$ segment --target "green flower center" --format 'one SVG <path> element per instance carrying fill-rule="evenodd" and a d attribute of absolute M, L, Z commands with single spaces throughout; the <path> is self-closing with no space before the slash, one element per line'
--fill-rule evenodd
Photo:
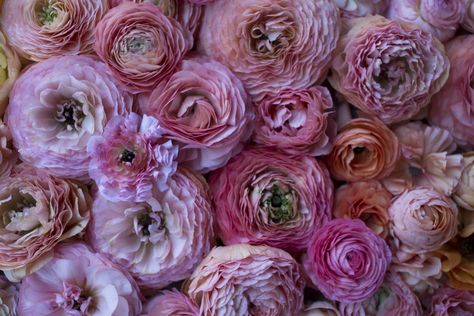
<path fill-rule="evenodd" d="M 39 14 L 39 19 L 42 25 L 49 24 L 51 24 L 55 19 L 58 15 L 58 13 L 55 7 L 49 2 L 48 2 L 42 6 L 40 11 Z"/>
<path fill-rule="evenodd" d="M 294 219 L 296 216 L 294 208 L 293 210 L 294 195 L 291 190 L 286 190 L 277 185 L 279 184 L 275 182 L 270 190 L 267 189 L 263 191 L 263 199 L 260 204 L 261 207 L 267 211 L 269 219 L 273 222 L 278 224 L 282 224 Z"/>

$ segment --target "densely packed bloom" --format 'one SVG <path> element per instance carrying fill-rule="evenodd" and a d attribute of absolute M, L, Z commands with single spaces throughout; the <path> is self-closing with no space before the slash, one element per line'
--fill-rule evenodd
<path fill-rule="evenodd" d="M 244 0 L 240 1 L 216 1 L 206 6 L 201 28 L 198 49 L 213 58 L 229 67 L 242 81 L 250 95 L 258 102 L 268 93 L 278 93 L 282 88 L 303 89 L 323 81 L 339 37 L 339 12 L 334 2 L 329 0 L 308 1 L 304 0 Z"/>
<path fill-rule="evenodd" d="M 206 58 L 195 58 L 184 60 L 179 71 L 172 75 L 170 79 L 159 84 L 142 108 L 145 113 L 155 116 L 164 132 L 164 136 L 174 140 L 180 144 L 180 161 L 185 162 L 195 170 L 205 173 L 225 165 L 230 158 L 242 150 L 244 142 L 249 138 L 252 132 L 251 123 L 254 116 L 252 112 L 250 100 L 238 78 L 222 64 Z"/>
<path fill-rule="evenodd" d="M 328 221 L 331 217 L 333 194 L 333 186 L 326 167 L 315 159 L 307 156 L 290 156 L 264 148 L 262 149 L 248 149 L 232 159 L 225 167 L 213 173 L 210 178 L 210 187 L 214 202 L 219 237 L 227 244 L 247 243 L 252 244 L 264 244 L 294 253 L 304 251 L 307 247 L 314 232 Z"/>
<path fill-rule="evenodd" d="M 348 19 L 358 17 L 362 17 L 370 15 L 375 15 L 379 14 L 383 15 L 389 6 L 390 0 L 335 0 L 336 3 L 340 10 L 342 17 Z"/>
<path fill-rule="evenodd" d="M 125 118 L 120 116 L 114 117 L 107 125 L 102 135 L 92 137 L 88 144 L 88 150 L 91 156 L 91 160 L 89 168 L 89 175 L 96 183 L 100 192 L 109 200 L 118 201 L 143 202 L 152 197 L 152 189 L 155 184 L 159 189 L 164 190 L 169 177 L 177 170 L 176 158 L 178 153 L 178 148 L 170 141 L 161 141 L 161 134 L 158 122 L 152 117 L 145 116 L 142 118 L 134 112 Z"/>
<path fill-rule="evenodd" d="M 304 309 L 298 316 L 341 316 L 336 306 L 332 302 L 326 301 L 316 301 L 311 304 Z"/>
<path fill-rule="evenodd" d="M 201 263 L 187 282 L 185 286 L 185 290 L 193 301 L 200 307 L 200 315 L 254 315 L 269 316 L 274 315 L 291 316 L 296 315 L 303 307 L 303 297 L 304 281 L 297 262 L 287 253 L 282 250 L 265 246 L 252 246 L 243 244 L 214 248 L 211 252 Z"/>
<path fill-rule="evenodd" d="M 9 282 L 2 277 L 0 279 L 0 316 L 17 316 L 18 294 L 18 290 L 17 286 Z"/>
<path fill-rule="evenodd" d="M 9 129 L 0 118 L 0 178 L 4 177 L 9 175 L 13 167 L 16 165 L 17 161 L 18 155 L 16 151 L 12 145 L 12 141 L 10 129 Z"/>
<path fill-rule="evenodd" d="M 63 240 L 79 234 L 85 227 L 89 220 L 91 200 L 86 187 L 75 182 L 54 177 L 43 171 L 22 165 L 16 168 L 11 177 L 0 179 L 0 211 L 2 220 L 0 224 L 0 269 L 4 271 L 9 279 L 17 281 L 27 274 L 39 269 L 52 254 L 53 247 Z"/>
<path fill-rule="evenodd" d="M 167 78 L 175 71 L 187 51 L 192 47 L 193 41 L 191 33 L 183 28 L 176 20 L 169 18 L 155 5 L 148 3 L 137 3 L 125 2 L 110 10 L 98 24 L 95 33 L 96 38 L 95 45 L 96 53 L 107 65 L 110 70 L 127 90 L 135 93 L 151 91 L 159 82 Z"/>
<path fill-rule="evenodd" d="M 104 64 L 89 56 L 63 56 L 49 59 L 32 66 L 16 81 L 10 95 L 10 102 L 7 112 L 7 126 L 15 126 L 11 131 L 14 144 L 20 154 L 21 159 L 39 168 L 46 168 L 53 174 L 64 177 L 75 178 L 87 178 L 90 157 L 86 150 L 88 141 L 92 136 L 102 134 L 105 125 L 113 116 L 126 114 L 132 105 L 130 96 L 117 87 L 117 83 L 110 74 Z"/>
<path fill-rule="evenodd" d="M 328 165 L 332 176 L 337 179 L 351 182 L 372 179 L 380 179 L 385 177 L 392 172 L 400 155 L 399 143 L 395 134 L 386 126 L 380 121 L 362 118 L 349 121 L 339 132 L 335 140 L 333 149 L 328 158 Z"/>
<path fill-rule="evenodd" d="M 21 65 L 17 54 L 8 44 L 4 35 L 0 30 L 0 115 L 4 115 L 3 114 L 8 103 L 8 98 L 9 94 L 14 82 L 17 78 L 20 72 Z"/>
<path fill-rule="evenodd" d="M 267 95 L 262 101 L 257 104 L 257 115 L 254 141 L 259 144 L 281 150 L 291 154 L 306 153 L 317 156 L 328 154 L 332 148 L 332 142 L 336 134 L 336 123 L 329 115 L 332 108 L 332 102 L 330 92 L 324 87 L 320 86 L 317 86 L 306 89 L 299 90 L 285 89 L 279 92 L 275 95 Z"/>
<path fill-rule="evenodd" d="M 459 183 L 454 192 L 453 198 L 458 205 L 463 208 L 470 211 L 474 211 L 474 152 L 464 155 L 464 166 Z"/>
<path fill-rule="evenodd" d="M 386 123 L 394 123 L 409 119 L 415 115 L 430 102 L 432 95 L 439 91 L 448 78 L 449 68 L 449 62 L 444 52 L 443 45 L 430 34 L 423 31 L 410 24 L 397 20 L 389 20 L 379 16 L 372 16 L 363 18 L 352 19 L 352 28 L 340 39 L 332 64 L 332 72 L 328 79 L 333 87 L 339 92 L 352 104 L 364 112 L 376 116 Z"/>
<path fill-rule="evenodd" d="M 26 0 L 22 1 L 12 0 L 5 0 L 0 20 L 2 27 L 14 48 L 25 58 L 34 61 L 45 60 L 53 56 L 70 55 L 89 53 L 93 51 L 94 35 L 94 30 L 98 21 L 102 18 L 108 8 L 107 0 Z"/>
<path fill-rule="evenodd" d="M 150 300 L 145 307 L 145 311 L 147 316 L 199 316 L 199 309 L 187 296 L 180 292 L 174 290 L 172 291 L 165 291 Z"/>
<path fill-rule="evenodd" d="M 54 251 L 54 258 L 41 269 L 23 280 L 20 286 L 18 316 L 24 316 L 35 315 L 39 316 L 56 315 L 89 315 L 134 316 L 140 314 L 142 307 L 138 290 L 136 284 L 127 272 L 118 268 L 100 255 L 93 253 L 83 242 L 73 242 L 58 246 Z"/>
<path fill-rule="evenodd" d="M 468 31 L 472 33 L 474 33 L 474 0 L 466 0 L 466 13 L 464 17 L 464 19 L 462 23 L 462 27 Z"/>
<path fill-rule="evenodd" d="M 364 301 L 374 295 L 382 283 L 391 260 L 391 252 L 385 241 L 366 226 L 360 219 L 334 219 L 327 224 L 317 232 L 308 248 L 308 252 L 303 261 L 306 272 L 313 283 L 328 299 L 335 300 L 345 303 L 352 303 Z"/>
<path fill-rule="evenodd" d="M 439 93 L 436 94 L 430 106 L 428 119 L 432 125 L 439 126 L 449 131 L 459 145 L 465 148 L 474 149 L 474 50 L 472 50 L 474 43 L 474 35 L 467 35 L 465 36 L 459 36 L 449 42 L 446 46 L 447 55 L 451 64 L 451 68 L 448 80 Z"/>
<path fill-rule="evenodd" d="M 430 316 L 466 316 L 474 314 L 474 291 L 461 290 L 453 289 L 448 287 L 444 287 L 439 289 L 431 298 L 431 304 L 428 312 Z"/>
<path fill-rule="evenodd" d="M 170 179 L 168 184 L 169 188 L 163 192 L 155 191 L 152 197 L 143 203 L 121 202 L 112 202 L 99 195 L 95 198 L 92 210 L 92 219 L 88 229 L 88 240 L 94 248 L 128 270 L 136 278 L 139 285 L 145 289 L 157 289 L 165 287 L 173 282 L 182 280 L 190 276 L 193 270 L 208 253 L 213 245 L 213 219 L 207 185 L 202 177 L 185 169 L 179 169 Z"/>

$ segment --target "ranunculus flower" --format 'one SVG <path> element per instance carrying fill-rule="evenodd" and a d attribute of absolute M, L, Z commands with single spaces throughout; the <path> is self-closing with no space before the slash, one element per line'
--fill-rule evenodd
<path fill-rule="evenodd" d="M 17 161 L 18 155 L 16 151 L 13 147 L 10 129 L 5 125 L 0 118 L 0 178 L 10 175 L 12 168 L 16 165 Z"/>
<path fill-rule="evenodd" d="M 91 204 L 91 199 L 86 187 L 75 182 L 54 177 L 43 171 L 28 166 L 22 165 L 17 167 L 11 177 L 0 179 L 0 211 L 2 220 L 0 224 L 0 269 L 4 271 L 8 278 L 13 281 L 18 281 L 24 276 L 41 268 L 52 255 L 53 247 L 62 241 L 78 234 L 85 228 L 89 220 L 89 215 Z"/>
<path fill-rule="evenodd" d="M 201 28 L 198 49 L 214 59 L 226 65 L 241 79 L 250 95 L 258 102 L 267 94 L 274 94 L 285 88 L 297 90 L 307 88 L 324 80 L 339 37 L 339 12 L 334 2 L 330 0 L 307 1 L 303 0 L 241 0 L 239 1 L 216 1 L 206 6 Z"/>
<path fill-rule="evenodd" d="M 309 246 L 307 255 L 302 259 L 306 271 L 313 284 L 321 291 L 326 298 L 346 303 L 352 303 L 364 301 L 374 295 L 382 283 L 391 260 L 391 252 L 385 241 L 366 226 L 360 219 L 334 219 L 318 230 Z"/>
<path fill-rule="evenodd" d="M 331 215 L 333 200 L 333 186 L 326 167 L 315 159 L 307 156 L 290 156 L 264 148 L 262 149 L 248 149 L 232 159 L 225 167 L 212 174 L 209 181 L 214 202 L 219 237 L 223 240 L 224 244 L 233 244 L 246 243 L 258 245 L 262 244 L 283 249 L 293 253 L 304 251 L 307 247 L 315 231 L 331 219 Z"/>
<path fill-rule="evenodd" d="M 191 33 L 183 28 L 175 19 L 169 18 L 155 5 L 148 3 L 135 3 L 125 2 L 110 10 L 98 24 L 95 33 L 96 38 L 95 49 L 99 57 L 105 62 L 112 73 L 128 91 L 135 93 L 151 91 L 158 83 L 174 73 L 185 54 L 193 46 L 193 39 Z"/>
<path fill-rule="evenodd" d="M 422 316 L 422 309 L 420 301 L 403 280 L 395 274 L 389 272 L 386 274 L 384 282 L 373 296 L 363 302 L 357 303 L 345 304 L 343 303 L 339 304 L 339 310 L 342 316 L 367 315 L 400 316 Z"/>
<path fill-rule="evenodd" d="M 20 154 L 21 159 L 39 168 L 45 168 L 57 176 L 72 178 L 87 178 L 90 157 L 86 150 L 88 141 L 92 136 L 102 134 L 107 121 L 113 117 L 127 113 L 131 107 L 131 97 L 120 89 L 104 64 L 90 57 L 84 56 L 67 56 L 52 58 L 34 65 L 25 72 L 15 83 L 10 96 L 10 103 L 7 110 L 7 126 L 15 126 L 11 130 L 14 143 Z"/>
<path fill-rule="evenodd" d="M 470 211 L 474 211 L 474 151 L 465 155 L 464 156 L 464 166 L 459 183 L 454 192 L 453 198 L 457 204 L 461 207 Z"/>
<path fill-rule="evenodd" d="M 210 250 L 214 241 L 211 202 L 207 192 L 208 188 L 203 178 L 199 175 L 185 169 L 179 169 L 169 180 L 168 184 L 169 188 L 163 192 L 155 191 L 152 197 L 143 203 L 123 202 L 112 202 L 99 195 L 95 199 L 92 211 L 92 219 L 87 232 L 88 239 L 93 248 L 102 253 L 129 271 L 136 278 L 139 285 L 145 290 L 158 289 L 165 287 L 173 282 L 182 280 L 190 276 L 194 269 Z"/>
<path fill-rule="evenodd" d="M 393 173 L 383 180 L 384 186 L 393 194 L 400 194 L 405 190 L 417 186 L 428 186 L 448 196 L 451 195 L 458 184 L 463 170 L 463 156 L 460 154 L 453 154 L 456 149 L 456 145 L 452 136 L 447 130 L 441 128 L 428 126 L 420 122 L 410 122 L 393 129 L 398 138 L 401 146 L 402 158 L 398 161 Z"/>
<path fill-rule="evenodd" d="M 134 316 L 140 314 L 142 307 L 140 300 L 140 295 L 136 284 L 126 271 L 122 270 L 98 254 L 92 252 L 87 245 L 81 242 L 60 244 L 54 251 L 54 258 L 40 270 L 24 279 L 20 286 L 18 313 L 21 316 L 33 315 L 38 316 L 61 315 L 89 315 Z"/>
<path fill-rule="evenodd" d="M 200 307 L 200 315 L 259 315 L 263 316 L 280 315 L 296 315 L 303 307 L 303 297 L 304 281 L 297 262 L 287 253 L 282 250 L 265 246 L 252 246 L 244 244 L 214 248 L 211 252 L 199 265 L 185 285 L 185 290 L 193 301 Z"/>
<path fill-rule="evenodd" d="M 316 301 L 304 309 L 298 316 L 341 316 L 337 308 L 332 302 L 326 301 Z"/>
<path fill-rule="evenodd" d="M 466 13 L 464 17 L 464 19 L 462 23 L 462 27 L 468 31 L 472 33 L 474 33 L 474 0 L 466 0 Z"/>
<path fill-rule="evenodd" d="M 187 296 L 180 292 L 174 290 L 172 291 L 164 291 L 159 295 L 149 301 L 145 307 L 146 315 L 149 316 L 199 316 L 199 309 Z"/>
<path fill-rule="evenodd" d="M 468 316 L 474 314 L 474 291 L 460 290 L 454 289 L 447 287 L 443 287 L 438 290 L 431 298 L 431 305 L 428 311 L 428 315 L 433 316 Z"/>
<path fill-rule="evenodd" d="M 448 130 L 455 139 L 458 144 L 465 148 L 474 149 L 474 51 L 472 48 L 474 45 L 474 35 L 468 35 L 466 36 L 459 36 L 449 42 L 446 46 L 447 55 L 451 64 L 451 67 L 448 80 L 439 93 L 436 94 L 432 101 L 430 106 L 428 119 L 431 124 Z"/>
<path fill-rule="evenodd" d="M 146 116 L 142 118 L 134 112 L 125 118 L 121 116 L 114 117 L 107 125 L 103 135 L 92 137 L 87 145 L 91 158 L 89 169 L 89 174 L 96 183 L 100 192 L 109 200 L 118 201 L 143 202 L 152 197 L 152 187 L 157 184 L 160 190 L 165 190 L 168 178 L 176 171 L 177 165 L 176 159 L 178 152 L 178 147 L 173 145 L 172 141 L 164 141 L 160 139 L 161 134 L 159 125 L 155 118 Z"/>
<path fill-rule="evenodd" d="M 350 120 L 339 132 L 334 143 L 334 147 L 328 158 L 331 175 L 338 180 L 342 180 L 350 182 L 373 179 L 382 179 L 392 172 L 400 155 L 399 143 L 395 134 L 380 121 L 363 118 Z"/>
<path fill-rule="evenodd" d="M 13 284 L 9 282 L 2 277 L 0 279 L 0 316 L 17 316 L 18 294 L 18 287 Z"/>
<path fill-rule="evenodd" d="M 339 92 L 352 104 L 367 114 L 376 116 L 386 123 L 394 123 L 409 119 L 415 115 L 430 102 L 432 95 L 439 91 L 448 78 L 449 62 L 444 52 L 443 44 L 429 33 L 423 31 L 410 24 L 397 20 L 389 20 L 379 16 L 371 16 L 351 20 L 352 26 L 348 32 L 340 39 L 332 64 L 332 73 L 329 79 L 332 86 Z"/>
<path fill-rule="evenodd" d="M 464 18 L 466 10 L 466 0 L 399 0 L 397 1 L 391 1 L 387 16 L 392 19 L 399 19 L 409 23 L 413 23 L 421 29 L 432 34 L 437 37 L 440 41 L 444 42 L 455 36 L 457 30 Z"/>
<path fill-rule="evenodd" d="M 25 58 L 37 62 L 54 56 L 69 55 L 76 55 L 93 52 L 94 30 L 98 21 L 102 18 L 108 8 L 107 0 L 54 0 L 25 0 L 21 1 L 13 0 L 5 0 L 0 20 L 3 29 L 13 47 Z"/>
<path fill-rule="evenodd" d="M 230 158 L 242 150 L 244 142 L 249 138 L 252 132 L 251 123 L 254 116 L 252 112 L 250 100 L 243 86 L 236 76 L 227 68 L 221 64 L 206 58 L 194 58 L 188 60 L 184 60 L 179 71 L 172 75 L 170 79 L 159 84 L 142 108 L 144 112 L 157 118 L 165 136 L 176 141 L 180 144 L 180 160 L 190 165 L 193 169 L 204 173 L 225 165 Z"/>
<path fill-rule="evenodd" d="M 16 53 L 8 44 L 4 35 L 0 30 L 0 115 L 3 115 L 5 110 L 8 103 L 8 97 L 11 89 L 20 72 L 21 65 L 18 57 Z"/>
<path fill-rule="evenodd" d="M 202 5 L 208 4 L 216 0 L 187 0 L 190 2 L 195 4 Z"/>
<path fill-rule="evenodd" d="M 307 153 L 315 156 L 326 155 L 332 150 L 332 142 L 335 137 L 337 125 L 333 119 L 329 117 L 329 113 L 333 108 L 330 92 L 324 87 L 320 86 L 315 86 L 307 89 L 299 90 L 285 89 L 279 92 L 275 95 L 267 95 L 261 102 L 257 104 L 257 113 L 256 126 L 254 138 L 255 142 L 264 146 L 282 150 L 290 154 Z"/>
<path fill-rule="evenodd" d="M 347 19 L 366 16 L 371 15 L 375 15 L 379 14 L 383 15 L 388 7 L 390 0 L 335 0 L 336 3 L 340 10 L 342 17 Z"/>
<path fill-rule="evenodd" d="M 333 214 L 335 218 L 349 218 L 360 219 L 378 235 L 384 238 L 388 235 L 388 224 L 389 220 L 388 211 L 392 196 L 388 191 L 383 188 L 380 182 L 373 180 L 364 182 L 356 182 L 341 186 L 337 189 L 335 197 L 335 204 Z"/>

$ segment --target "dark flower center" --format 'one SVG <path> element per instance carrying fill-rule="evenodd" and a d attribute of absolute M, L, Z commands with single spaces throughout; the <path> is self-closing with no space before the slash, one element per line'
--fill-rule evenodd
<path fill-rule="evenodd" d="M 68 131 L 79 131 L 82 125 L 82 123 L 85 117 L 82 104 L 78 101 L 74 99 L 67 99 L 60 104 L 57 111 L 56 116 L 56 120 L 62 123 Z"/>
<path fill-rule="evenodd" d="M 8 218 L 10 222 L 15 221 L 21 220 L 21 219 L 24 215 L 24 213 L 23 213 L 25 209 L 31 208 L 36 206 L 36 201 L 31 195 L 18 193 L 18 197 L 10 202 L 11 203 L 10 205 L 6 205 L 10 210 L 8 213 Z"/>
<path fill-rule="evenodd" d="M 164 214 L 161 212 L 153 212 L 148 209 L 143 213 L 138 216 L 138 224 L 140 227 L 141 233 L 145 236 L 150 236 L 154 232 L 160 231 L 166 229 L 166 224 Z"/>
<path fill-rule="evenodd" d="M 414 177 L 418 177 L 423 175 L 423 170 L 417 167 L 411 166 L 409 166 L 409 173 Z"/>
<path fill-rule="evenodd" d="M 367 150 L 366 149 L 365 147 L 355 147 L 351 150 L 353 150 L 354 154 L 358 155 L 363 153 Z"/>
<path fill-rule="evenodd" d="M 145 213 L 145 214 L 140 215 L 138 219 L 138 223 L 142 228 L 142 232 L 144 236 L 148 236 L 150 235 L 149 226 L 153 224 L 153 219 L 151 218 L 149 213 Z"/>
<path fill-rule="evenodd" d="M 474 262 L 474 234 L 466 238 L 460 238 L 458 242 L 458 248 L 460 252 L 463 257 L 469 260 L 473 260 Z"/>
<path fill-rule="evenodd" d="M 287 222 L 295 218 L 296 214 L 294 212 L 292 203 L 294 198 L 291 191 L 285 192 L 275 183 L 270 190 L 264 190 L 263 194 L 264 198 L 260 204 L 260 206 L 266 210 L 268 214 L 270 220 L 275 223 L 280 224 Z"/>
<path fill-rule="evenodd" d="M 124 149 L 120 155 L 119 160 L 124 163 L 131 164 L 136 156 L 134 152 L 127 149 Z"/>

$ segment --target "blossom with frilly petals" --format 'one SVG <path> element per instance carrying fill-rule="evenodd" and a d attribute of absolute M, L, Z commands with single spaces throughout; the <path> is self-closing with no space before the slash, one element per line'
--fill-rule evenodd
<path fill-rule="evenodd" d="M 468 31 L 472 33 L 474 33 L 474 0 L 466 0 L 466 13 L 464 17 L 464 19 L 462 23 L 462 27 Z"/>
<path fill-rule="evenodd" d="M 384 13 L 388 7 L 390 0 L 335 0 L 336 3 L 340 10 L 342 17 L 348 19 L 358 17 L 363 17 L 369 15 L 375 15 Z"/>
<path fill-rule="evenodd" d="M 12 168 L 16 165 L 18 156 L 16 151 L 13 147 L 10 129 L 5 125 L 0 118 L 0 178 L 10 175 Z"/>
<path fill-rule="evenodd" d="M 0 20 L 3 29 L 12 45 L 20 55 L 27 59 L 37 62 L 55 56 L 84 54 L 93 52 L 94 30 L 98 22 L 104 15 L 108 8 L 107 0 L 25 0 L 21 1 L 13 0 L 5 0 Z"/>
<path fill-rule="evenodd" d="M 282 250 L 265 246 L 252 246 L 243 244 L 214 248 L 211 252 L 199 265 L 185 285 L 185 290 L 193 301 L 200 307 L 200 315 L 210 316 L 215 315 L 254 315 L 269 316 L 274 315 L 291 316 L 296 315 L 303 307 L 303 297 L 304 281 L 297 262 L 287 253 Z"/>
<path fill-rule="evenodd" d="M 21 65 L 18 57 L 16 53 L 8 44 L 4 35 L 0 30 L 0 115 L 4 115 L 3 114 L 8 103 L 8 97 L 11 89 L 20 72 Z"/>
<path fill-rule="evenodd" d="M 400 156 L 399 142 L 395 134 L 387 127 L 381 121 L 361 118 L 349 121 L 339 132 L 334 143 L 334 147 L 328 158 L 331 175 L 338 180 L 350 181 L 350 182 L 373 179 L 380 179 L 385 177 L 391 173 L 395 166 Z"/>
<path fill-rule="evenodd" d="M 146 315 L 149 316 L 199 316 L 199 309 L 187 296 L 180 292 L 174 290 L 172 291 L 165 291 L 156 297 L 150 300 L 145 307 Z"/>
<path fill-rule="evenodd" d="M 388 208 L 392 199 L 392 195 L 386 190 L 382 186 L 380 182 L 373 180 L 371 181 L 350 183 L 339 187 L 336 192 L 335 199 L 335 204 L 333 212 L 334 217 L 339 218 L 359 218 L 378 235 L 384 238 L 388 235 Z"/>
<path fill-rule="evenodd" d="M 340 24 L 337 6 L 332 0 L 241 0 L 239 1 L 216 1 L 206 6 L 201 28 L 198 49 L 214 59 L 226 65 L 241 79 L 249 93 L 255 101 L 259 101 L 267 94 L 275 94 L 285 87 L 295 90 L 307 88 L 324 80 L 338 40 Z"/>
<path fill-rule="evenodd" d="M 187 51 L 192 47 L 193 41 L 191 33 L 183 28 L 175 19 L 169 18 L 156 6 L 150 3 L 137 3 L 125 2 L 110 10 L 98 24 L 95 33 L 96 38 L 95 45 L 96 53 L 107 65 L 110 70 L 127 90 L 134 93 L 147 92 L 152 90 L 161 81 L 165 79 L 175 72 Z"/>
<path fill-rule="evenodd" d="M 172 75 L 170 79 L 161 83 L 153 92 L 148 101 L 142 108 L 144 112 L 157 118 L 165 136 L 180 144 L 179 160 L 185 162 L 193 169 L 204 173 L 218 168 L 226 164 L 229 159 L 242 150 L 244 142 L 249 138 L 252 132 L 252 127 L 251 123 L 254 116 L 252 112 L 250 100 L 242 84 L 234 74 L 221 64 L 206 58 L 194 58 L 188 60 L 184 60 L 179 71 Z"/>
<path fill-rule="evenodd" d="M 13 141 L 20 154 L 21 159 L 39 168 L 46 168 L 54 175 L 70 178 L 87 178 L 90 157 L 86 150 L 88 141 L 92 136 L 102 134 L 107 121 L 113 117 L 127 113 L 131 107 L 131 97 L 120 89 L 104 64 L 88 56 L 63 56 L 49 59 L 34 65 L 24 72 L 15 83 L 10 95 L 10 103 L 7 110 L 7 126 L 15 126 L 11 130 Z"/>
<path fill-rule="evenodd" d="M 112 202 L 99 195 L 95 199 L 92 211 L 92 217 L 87 236 L 90 243 L 94 248 L 128 270 L 136 278 L 139 285 L 145 289 L 160 289 L 176 281 L 182 280 L 190 276 L 193 270 L 208 253 L 213 245 L 213 224 L 212 211 L 205 181 L 201 176 L 185 169 L 179 169 L 168 181 L 169 188 L 163 192 L 155 191 L 152 197 L 143 203 L 123 202 Z"/>
<path fill-rule="evenodd" d="M 401 148 L 402 158 L 398 161 L 393 173 L 383 180 L 384 186 L 393 194 L 400 194 L 405 190 L 417 186 L 428 186 L 448 196 L 452 194 L 459 182 L 464 166 L 463 156 L 460 154 L 452 154 L 456 149 L 456 145 L 452 136 L 447 130 L 441 128 L 428 126 L 420 122 L 410 122 L 393 129 L 398 138 Z"/>
<path fill-rule="evenodd" d="M 451 66 L 448 80 L 439 93 L 436 94 L 430 105 L 428 119 L 431 124 L 448 130 L 459 145 L 465 148 L 474 149 L 474 49 L 474 35 L 468 35 L 466 36 L 458 36 L 446 45 L 446 50 Z"/>
<path fill-rule="evenodd" d="M 326 301 L 317 301 L 315 302 L 314 302 L 303 310 L 298 316 L 341 316 L 341 315 L 337 308 L 332 302 Z"/>
<path fill-rule="evenodd" d="M 413 23 L 423 30 L 431 33 L 441 41 L 444 42 L 455 36 L 457 30 L 464 18 L 466 11 L 466 0 L 451 0 L 447 1 L 443 0 L 399 0 L 397 1 L 391 1 L 387 16 L 392 19 L 399 19 L 409 23 Z"/>
<path fill-rule="evenodd" d="M 257 115 L 254 139 L 256 143 L 269 147 L 282 150 L 290 154 L 306 153 L 317 156 L 328 154 L 332 148 L 332 142 L 336 134 L 336 122 L 328 115 L 332 108 L 332 102 L 330 92 L 324 87 L 320 86 L 316 86 L 308 89 L 298 90 L 286 89 L 279 92 L 275 95 L 267 95 L 257 106 Z"/>
<path fill-rule="evenodd" d="M 434 316 L 468 316 L 474 314 L 474 291 L 461 290 L 453 289 L 448 287 L 444 287 L 437 290 L 435 294 L 431 298 L 431 304 L 427 315 Z"/>
<path fill-rule="evenodd" d="M 152 197 L 152 188 L 156 183 L 160 190 L 164 190 L 169 177 L 176 172 L 177 164 L 175 160 L 179 149 L 169 141 L 158 143 L 161 134 L 158 122 L 154 118 L 146 116 L 142 117 L 132 112 L 127 118 L 117 116 L 108 122 L 103 135 L 92 137 L 88 144 L 88 150 L 91 156 L 89 174 L 96 183 L 100 192 L 109 200 L 118 201 L 143 202 Z"/>
<path fill-rule="evenodd" d="M 423 31 L 403 21 L 386 19 L 380 16 L 351 19 L 352 28 L 340 39 L 332 64 L 332 73 L 329 79 L 332 86 L 339 92 L 352 104 L 367 114 L 376 116 L 386 123 L 394 123 L 409 119 L 415 115 L 430 102 L 432 95 L 439 91 L 448 78 L 449 62 L 444 52 L 443 45 L 429 33 Z"/>
<path fill-rule="evenodd" d="M 13 284 L 9 282 L 2 277 L 0 277 L 0 316 L 17 316 L 18 293 L 18 287 Z"/>
<path fill-rule="evenodd" d="M 474 211 L 474 152 L 464 155 L 464 166 L 459 183 L 454 192 L 453 198 L 458 205 L 463 208 L 470 211 Z"/>
<path fill-rule="evenodd" d="M 334 219 L 322 228 L 318 230 L 309 246 L 307 255 L 303 258 L 303 263 L 308 276 L 326 298 L 346 303 L 353 303 L 363 301 L 375 294 L 382 282 L 391 260 L 391 252 L 385 241 L 366 226 L 360 219 Z"/>
<path fill-rule="evenodd" d="M 136 284 L 127 272 L 119 268 L 101 256 L 92 252 L 87 245 L 81 242 L 74 242 L 60 245 L 54 250 L 54 258 L 41 269 L 23 280 L 20 286 L 18 312 L 19 316 L 80 315 L 134 316 L 140 314 L 142 307 L 140 300 L 140 295 Z"/>
<path fill-rule="evenodd" d="M 315 159 L 307 156 L 290 156 L 268 149 L 261 149 L 248 149 L 232 159 L 225 167 L 211 174 L 209 182 L 214 201 L 218 231 L 219 236 L 225 244 L 233 244 L 246 243 L 258 245 L 262 244 L 283 249 L 293 253 L 304 251 L 307 247 L 314 232 L 332 218 L 331 214 L 333 199 L 333 186 L 326 167 Z"/>
<path fill-rule="evenodd" d="M 52 256 L 52 250 L 59 242 L 76 235 L 83 231 L 89 220 L 91 200 L 86 187 L 75 182 L 54 177 L 43 171 L 22 165 L 15 169 L 11 177 L 0 179 L 0 211 L 2 220 L 0 234 L 1 238 L 0 247 L 0 269 L 4 271 L 8 278 L 13 281 L 18 281 L 24 276 L 40 268 Z"/>

